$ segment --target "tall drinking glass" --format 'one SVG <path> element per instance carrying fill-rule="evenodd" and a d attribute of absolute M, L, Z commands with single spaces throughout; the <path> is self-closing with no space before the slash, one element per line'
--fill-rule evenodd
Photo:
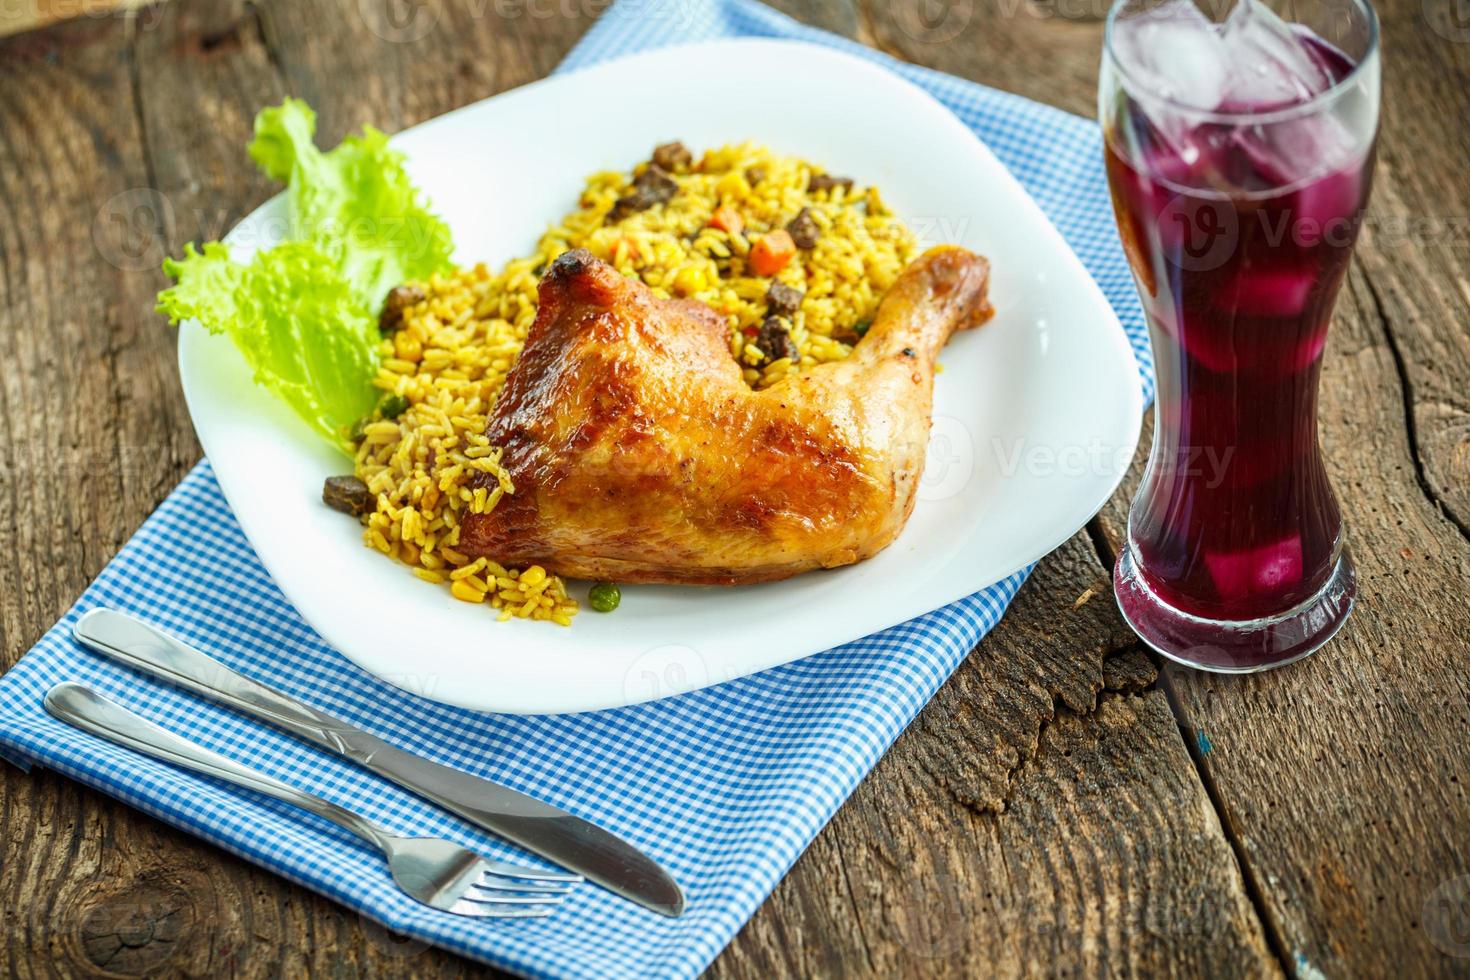
<path fill-rule="evenodd" d="M 1362 0 L 1247 0 L 1211 12 L 1189 0 L 1118 0 L 1109 16 L 1098 93 L 1108 176 L 1119 229 L 1149 323 L 1157 378 L 1156 428 L 1148 468 L 1131 509 L 1127 539 L 1115 569 L 1115 590 L 1122 614 L 1147 643 L 1170 658 L 1206 670 L 1246 673 L 1284 664 L 1314 652 L 1338 630 L 1350 612 L 1357 587 L 1335 500 L 1320 456 L 1315 416 L 1319 375 L 1331 311 L 1348 266 L 1370 189 L 1379 107 L 1378 29 L 1374 11 Z"/>

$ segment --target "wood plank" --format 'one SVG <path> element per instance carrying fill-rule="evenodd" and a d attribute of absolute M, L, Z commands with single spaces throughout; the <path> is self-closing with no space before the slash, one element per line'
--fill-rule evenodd
<path fill-rule="evenodd" d="M 166 335 L 138 328 L 156 285 L 156 263 L 162 256 L 159 202 L 148 186 L 131 99 L 122 20 L 92 20 L 45 35 L 29 35 L 7 42 L 0 68 L 0 212 L 1 354 L 9 368 L 0 375 L 0 409 L 5 459 L 0 486 L 7 508 L 0 526 L 0 547 L 15 558 L 0 570 L 0 587 L 7 597 L 0 620 L 12 658 L 35 633 L 36 625 L 56 618 L 175 481 L 153 467 L 195 457 Z"/>
<path fill-rule="evenodd" d="M 897 57 L 1014 93 L 1091 118 L 1095 118 L 1098 59 L 1102 40 L 1101 14 L 1108 8 L 1105 0 L 954 0 L 938 3 L 910 0 L 882 3 L 863 3 L 868 42 Z M 1060 14 L 1075 12 L 1082 15 L 1074 19 Z"/>
<path fill-rule="evenodd" d="M 1009 612 L 895 745 L 719 960 L 711 977 L 829 976 L 1152 975 L 1272 976 L 1281 973 L 1249 900 L 1234 856 L 1187 753 L 1163 692 L 1152 688 L 1153 666 L 1123 629 L 1089 538 L 1081 533 L 1042 563 Z"/>
<path fill-rule="evenodd" d="M 0 38 L 77 18 L 98 19 L 125 15 L 132 10 L 150 3 L 155 0 L 8 0 L 0 6 Z"/>
<path fill-rule="evenodd" d="M 1465 66 L 1470 51 L 1433 32 L 1414 6 L 1382 4 L 1388 46 L 1384 120 L 1374 201 L 1328 343 L 1319 414 L 1331 479 L 1343 506 L 1345 532 L 1357 564 L 1361 592 L 1353 617 L 1332 644 L 1304 663 L 1256 677 L 1230 678 L 1167 667 L 1164 684 L 1178 703 L 1182 724 L 1195 731 L 1199 761 L 1222 807 L 1222 818 L 1253 880 L 1274 942 L 1303 976 L 1445 975 L 1470 972 L 1459 909 L 1470 895 L 1470 803 L 1465 787 L 1470 766 L 1470 682 L 1462 667 L 1470 653 L 1470 619 L 1463 610 L 1470 579 L 1470 549 L 1463 531 L 1464 392 L 1469 370 L 1459 309 L 1465 293 L 1465 254 L 1441 236 L 1396 233 L 1425 216 L 1467 213 L 1466 188 L 1447 177 L 1465 133 L 1445 133 L 1445 99 L 1464 101 L 1463 91 L 1445 92 L 1439 78 L 1449 65 Z M 1126 524 L 1126 504 L 1141 472 L 1141 456 L 1128 483 L 1101 516 L 1110 549 L 1116 549 Z"/>
<path fill-rule="evenodd" d="M 1470 330 L 1466 329 L 1465 311 L 1470 304 L 1470 185 L 1464 180 L 1464 162 L 1470 152 L 1470 127 L 1445 123 L 1470 117 L 1470 39 L 1470 21 L 1456 4 L 1419 4 L 1403 0 L 1378 3 L 1383 21 L 1385 80 L 1377 183 L 1358 261 L 1373 310 L 1382 317 L 1406 402 L 1414 470 L 1423 492 L 1470 538 L 1470 369 Z"/>
<path fill-rule="evenodd" d="M 461 0 L 451 3 L 404 5 L 393 0 L 306 0 L 258 7 L 264 38 L 292 93 L 309 101 L 319 112 L 319 140 L 329 145 L 365 123 L 393 133 L 441 113 L 548 75 L 605 6 L 600 1 L 549 8 L 521 0 Z"/>

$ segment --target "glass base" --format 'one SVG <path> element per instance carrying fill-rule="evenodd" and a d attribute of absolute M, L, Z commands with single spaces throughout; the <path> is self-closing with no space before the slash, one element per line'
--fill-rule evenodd
<path fill-rule="evenodd" d="M 1242 621 L 1218 621 L 1197 617 L 1166 604 L 1145 582 L 1134 560 L 1131 547 L 1124 547 L 1114 570 L 1115 597 L 1126 621 L 1146 644 L 1171 660 L 1200 670 L 1223 673 L 1251 673 L 1283 666 L 1308 656 L 1328 641 L 1343 625 L 1351 611 L 1356 593 L 1355 567 L 1344 548 L 1327 583 L 1309 600 L 1278 616 Z"/>

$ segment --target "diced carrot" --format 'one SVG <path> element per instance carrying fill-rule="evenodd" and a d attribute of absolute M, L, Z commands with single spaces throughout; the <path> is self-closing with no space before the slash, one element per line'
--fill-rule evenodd
<path fill-rule="evenodd" d="M 744 222 L 738 211 L 729 205 L 724 205 L 715 210 L 709 222 L 710 227 L 726 231 L 731 234 L 738 234 L 743 230 Z"/>
<path fill-rule="evenodd" d="M 767 277 L 774 276 L 789 262 L 796 252 L 796 247 L 791 235 L 782 228 L 764 235 L 755 242 L 750 250 L 749 261 L 752 269 L 758 276 Z"/>

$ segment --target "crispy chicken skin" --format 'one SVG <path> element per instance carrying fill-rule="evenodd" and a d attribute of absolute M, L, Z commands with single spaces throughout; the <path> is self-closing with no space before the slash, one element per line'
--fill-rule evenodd
<path fill-rule="evenodd" d="M 579 249 L 560 256 L 540 282 L 538 316 L 486 429 L 516 487 L 491 513 L 464 518 L 460 550 L 517 566 L 538 563 L 563 576 L 635 582 L 733 584 L 769 581 L 867 559 L 894 540 L 912 510 L 929 435 L 935 358 L 953 331 L 975 326 L 989 317 L 987 261 L 958 247 L 937 247 L 906 268 L 884 299 L 870 328 L 847 360 L 811 368 L 758 392 L 750 389 L 730 355 L 725 322 L 697 301 L 660 300 L 647 288 Z"/>

